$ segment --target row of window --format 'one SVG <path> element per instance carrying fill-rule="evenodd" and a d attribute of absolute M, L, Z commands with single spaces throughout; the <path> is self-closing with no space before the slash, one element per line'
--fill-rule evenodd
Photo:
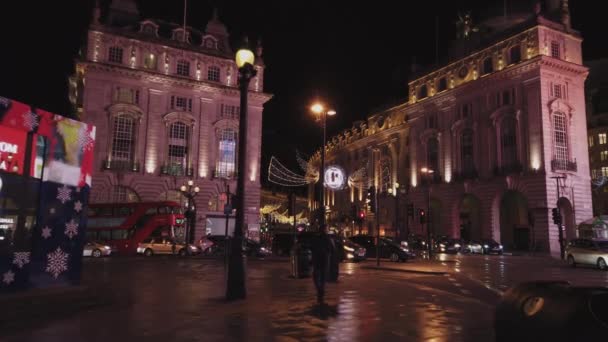
<path fill-rule="evenodd" d="M 191 65 L 190 61 L 183 59 L 176 60 L 175 74 L 180 76 L 191 77 Z M 109 47 L 108 56 L 108 61 L 114 63 L 123 64 L 123 47 L 111 46 L 113 47 Z M 220 67 L 212 65 L 207 68 L 206 80 L 216 82 L 220 82 Z M 143 65 L 144 68 L 152 70 L 157 70 L 157 58 L 155 54 L 150 53 L 145 55 Z M 168 65 L 168 57 L 165 61 Z"/>
<path fill-rule="evenodd" d="M 602 145 L 607 143 L 607 134 L 605 133 L 600 133 L 596 136 L 598 136 L 598 144 Z M 589 136 L 588 137 L 588 141 L 589 147 L 593 147 L 595 143 L 595 140 L 593 135 Z"/>
<path fill-rule="evenodd" d="M 113 163 L 117 164 L 133 162 L 135 158 L 136 138 L 136 119 L 128 115 L 115 115 L 113 122 L 112 135 L 111 139 L 112 144 L 110 156 Z M 181 173 L 189 167 L 189 152 L 191 149 L 191 127 L 180 120 L 169 125 L 168 130 L 168 145 L 166 158 L 167 168 Z M 233 128 L 221 128 L 218 133 L 218 142 L 217 149 L 218 155 L 215 173 L 217 177 L 231 177 L 236 173 L 237 133 Z"/>

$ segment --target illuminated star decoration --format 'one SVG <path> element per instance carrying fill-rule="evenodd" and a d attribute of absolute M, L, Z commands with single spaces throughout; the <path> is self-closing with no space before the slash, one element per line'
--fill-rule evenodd
<path fill-rule="evenodd" d="M 68 265 L 67 265 L 69 254 L 63 252 L 59 247 L 53 252 L 47 254 L 47 261 L 46 272 L 50 273 L 56 280 L 60 274 L 68 270 Z"/>
<path fill-rule="evenodd" d="M 55 214 L 56 211 L 55 208 L 51 208 L 50 207 L 49 212 L 51 215 Z"/>
<path fill-rule="evenodd" d="M 52 230 L 47 226 L 45 226 L 42 230 L 41 236 L 45 239 L 47 239 L 52 236 L 51 235 Z"/>
<path fill-rule="evenodd" d="M 75 222 L 73 218 L 70 222 L 65 225 L 66 228 L 64 232 L 71 240 L 75 235 L 79 234 L 78 233 L 78 223 Z"/>
<path fill-rule="evenodd" d="M 78 212 L 78 213 L 82 210 L 83 206 L 82 202 L 78 201 L 74 203 L 74 211 Z"/>
<path fill-rule="evenodd" d="M 15 274 L 10 270 L 3 274 L 3 282 L 8 285 L 14 281 L 14 278 Z"/>

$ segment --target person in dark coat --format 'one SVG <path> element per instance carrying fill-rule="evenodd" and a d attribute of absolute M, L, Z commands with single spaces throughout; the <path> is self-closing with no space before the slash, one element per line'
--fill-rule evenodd
<path fill-rule="evenodd" d="M 313 280 L 317 293 L 317 301 L 320 305 L 324 303 L 325 287 L 325 282 L 331 255 L 334 254 L 333 245 L 326 231 L 326 225 L 321 225 L 319 233 L 312 241 L 311 247 L 312 251 Z"/>
<path fill-rule="evenodd" d="M 339 237 L 336 235 L 330 236 L 330 238 L 332 245 L 333 254 L 332 252 L 329 259 L 328 272 L 328 282 L 337 282 L 338 280 L 339 273 L 340 253 L 339 249 L 344 247 L 338 241 Z"/>

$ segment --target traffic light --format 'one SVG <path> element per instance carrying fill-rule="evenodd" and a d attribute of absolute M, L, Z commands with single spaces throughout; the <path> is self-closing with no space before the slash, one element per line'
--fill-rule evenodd
<path fill-rule="evenodd" d="M 420 224 L 425 224 L 426 222 L 426 213 L 424 209 L 419 208 L 419 216 Z"/>
<path fill-rule="evenodd" d="M 372 187 L 369 187 L 367 195 L 367 204 L 368 202 L 370 212 L 375 213 L 376 209 L 376 191 L 374 186 L 370 186 Z"/>
<path fill-rule="evenodd" d="M 552 208 L 552 212 L 553 220 L 554 224 L 560 225 L 562 223 L 561 220 L 561 215 L 559 212 L 558 208 Z"/>
<path fill-rule="evenodd" d="M 407 207 L 407 214 L 408 216 L 413 218 L 414 216 L 414 209 L 413 204 L 408 204 Z"/>
<path fill-rule="evenodd" d="M 365 219 L 365 211 L 361 210 L 360 212 L 359 210 L 358 218 L 360 222 L 363 222 Z"/>

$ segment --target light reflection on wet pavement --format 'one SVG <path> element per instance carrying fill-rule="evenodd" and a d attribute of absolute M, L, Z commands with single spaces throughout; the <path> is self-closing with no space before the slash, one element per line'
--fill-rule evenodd
<path fill-rule="evenodd" d="M 314 290 L 311 279 L 292 279 L 288 277 L 289 267 L 287 263 L 257 261 L 248 263 L 248 300 L 226 304 L 223 300 L 224 282 L 222 265 L 212 260 L 179 260 L 167 259 L 145 260 L 108 260 L 87 263 L 86 282 L 109 287 L 123 298 L 124 302 L 111 307 L 100 308 L 68 318 L 57 320 L 10 337 L 6 341 L 168 341 L 291 341 L 295 340 L 326 341 L 377 341 L 394 340 L 417 341 L 493 341 L 493 303 L 461 293 L 462 286 L 474 292 L 485 288 L 473 282 L 456 285 L 445 276 L 388 272 L 363 269 L 357 264 L 341 264 L 341 276 L 338 284 L 327 284 L 328 306 L 321 309 L 314 302 Z"/>

